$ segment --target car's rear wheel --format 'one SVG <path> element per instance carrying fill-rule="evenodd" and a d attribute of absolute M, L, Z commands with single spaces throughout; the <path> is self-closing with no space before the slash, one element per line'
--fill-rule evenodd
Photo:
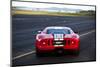
<path fill-rule="evenodd" d="M 79 55 L 80 51 L 81 50 L 76 50 L 72 53 L 74 53 L 74 55 Z"/>
<path fill-rule="evenodd" d="M 79 47 L 76 51 L 75 49 L 74 53 L 75 55 L 79 55 L 80 51 L 80 44 Z M 79 43 L 80 43 L 80 42 L 79 41 Z"/>
<path fill-rule="evenodd" d="M 42 53 L 39 52 L 37 48 L 36 51 L 36 56 L 38 57 L 42 56 Z"/>
<path fill-rule="evenodd" d="M 36 51 L 36 56 L 39 57 L 41 57 L 41 54 L 37 52 Z"/>
<path fill-rule="evenodd" d="M 39 57 L 45 56 L 46 53 L 40 52 L 37 48 L 36 51 L 36 56 Z"/>

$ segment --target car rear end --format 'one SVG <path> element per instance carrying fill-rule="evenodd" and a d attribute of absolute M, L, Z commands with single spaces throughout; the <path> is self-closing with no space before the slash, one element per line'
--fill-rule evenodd
<path fill-rule="evenodd" d="M 36 41 L 36 48 L 38 53 L 44 53 L 55 52 L 62 53 L 60 52 L 74 51 L 79 51 L 79 38 L 75 37 L 72 37 L 72 35 L 58 34 L 53 34 L 51 35 L 50 33 L 49 37 L 44 38 L 46 37 L 45 36 L 46 36 L 48 35 L 44 35 L 44 37 L 43 39 L 39 40 Z"/>

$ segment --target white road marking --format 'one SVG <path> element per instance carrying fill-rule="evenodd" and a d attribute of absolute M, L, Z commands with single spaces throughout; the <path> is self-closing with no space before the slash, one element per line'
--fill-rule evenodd
<path fill-rule="evenodd" d="M 25 53 L 15 57 L 11 60 L 14 60 L 20 58 L 24 56 L 26 56 L 30 54 L 35 53 L 35 51 L 30 51 L 32 52 Z"/>
<path fill-rule="evenodd" d="M 32 52 L 25 53 L 15 57 L 11 60 L 14 60 L 20 58 L 24 56 L 26 56 L 30 54 L 37 52 L 35 51 L 30 51 Z M 80 35 L 80 37 L 87 35 L 91 33 L 95 32 L 95 30 L 91 30 L 93 31 L 90 31 L 86 33 Z"/>
<path fill-rule="evenodd" d="M 91 30 L 93 31 L 90 31 L 86 33 L 80 35 L 80 37 L 91 33 L 95 32 L 95 30 Z"/>

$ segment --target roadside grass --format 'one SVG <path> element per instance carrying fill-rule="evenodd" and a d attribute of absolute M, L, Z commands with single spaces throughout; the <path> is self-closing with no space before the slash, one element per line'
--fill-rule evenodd
<path fill-rule="evenodd" d="M 38 11 L 26 10 L 12 10 L 12 15 L 20 14 L 27 15 L 45 15 L 58 16 L 86 16 L 86 14 L 82 13 L 72 13 L 60 12 L 54 12 L 42 11 Z"/>

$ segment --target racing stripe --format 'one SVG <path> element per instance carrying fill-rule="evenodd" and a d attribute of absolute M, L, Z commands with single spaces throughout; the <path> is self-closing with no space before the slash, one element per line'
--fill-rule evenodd
<path fill-rule="evenodd" d="M 64 37 L 63 34 L 54 34 L 54 40 L 63 40 Z"/>

